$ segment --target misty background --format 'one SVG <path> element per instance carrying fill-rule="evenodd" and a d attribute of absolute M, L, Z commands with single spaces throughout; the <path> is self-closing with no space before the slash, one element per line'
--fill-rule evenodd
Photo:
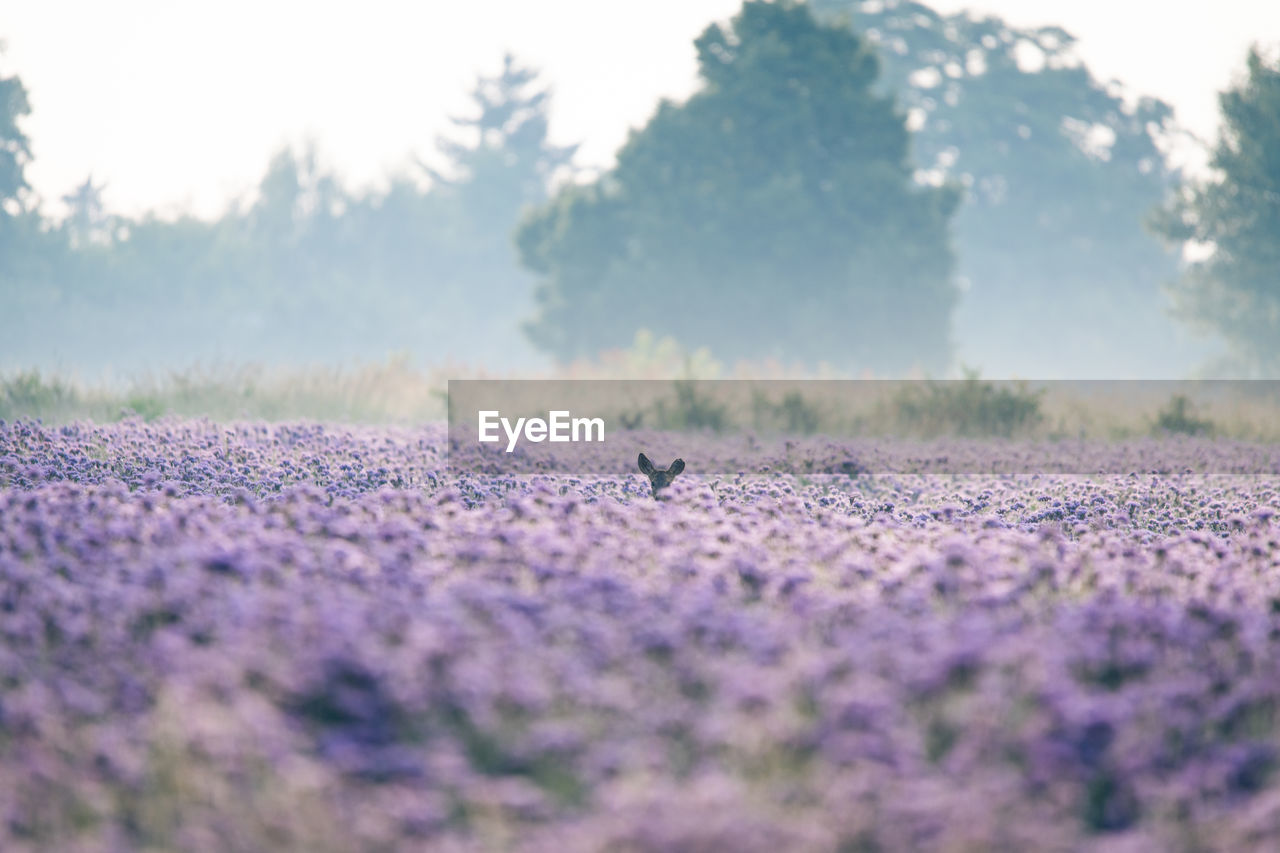
<path fill-rule="evenodd" d="M 812 0 L 808 4 L 747 2 L 730 18 L 710 21 L 695 43 L 699 75 L 689 97 L 662 101 L 602 168 L 583 165 L 579 145 L 553 136 L 556 80 L 514 52 L 470 63 L 480 67 L 446 133 L 387 172 L 378 185 L 357 187 L 325 157 L 325 139 L 283 147 L 264 160 L 256 186 L 214 214 L 166 209 L 125 214 L 107 204 L 107 182 L 89 175 L 56 198 L 40 197 L 27 180 L 37 151 L 25 128 L 35 109 L 17 66 L 0 72 L 0 371 L 40 370 L 91 379 L 208 365 L 344 366 L 403 359 L 423 368 L 513 374 L 641 359 L 661 348 L 727 365 L 776 365 L 828 375 L 1065 378 L 1160 378 L 1279 375 L 1280 275 L 1271 255 L 1280 239 L 1280 138 L 1275 53 L 1239 56 L 1239 83 L 1223 99 L 1225 137 L 1208 142 L 1211 177 L 1187 175 L 1173 153 L 1189 136 L 1169 104 L 1096 77 L 1063 27 L 1029 27 L 915 3 Z M 331 109 L 342 110 L 351 93 L 335 93 Z"/>

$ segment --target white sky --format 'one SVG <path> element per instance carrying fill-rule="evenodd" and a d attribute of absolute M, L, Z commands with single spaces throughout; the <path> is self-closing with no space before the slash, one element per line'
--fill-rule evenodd
<path fill-rule="evenodd" d="M 660 96 L 685 97 L 696 85 L 692 40 L 712 20 L 726 19 L 739 8 L 739 0 L 540 0 L 359 0 L 220 0 L 216 3 L 167 0 L 5 0 L 0 33 L 8 48 L 0 58 L 0 74 L 18 74 L 29 90 L 33 111 L 24 124 L 36 158 L 27 175 L 51 213 L 61 213 L 57 199 L 92 172 L 114 211 L 215 214 L 233 197 L 249 195 L 275 149 L 314 139 L 321 159 L 354 187 L 365 187 L 407 164 L 410 154 L 430 155 L 436 135 L 448 129 L 447 115 L 463 112 L 477 72 L 494 73 L 505 48 L 544 72 L 543 79 L 555 87 L 551 133 L 558 142 L 583 142 L 579 162 L 606 166 L 630 127 L 643 125 Z M 1280 45 L 1280 0 L 1219 0 L 1212 4 L 1141 0 L 934 0 L 935 9 L 996 14 L 1017 25 L 1059 24 L 1079 38 L 1078 52 L 1098 78 L 1120 78 L 1131 90 L 1171 101 L 1184 125 L 1207 139 L 1216 133 L 1216 93 L 1240 74 L 1248 44 Z"/>

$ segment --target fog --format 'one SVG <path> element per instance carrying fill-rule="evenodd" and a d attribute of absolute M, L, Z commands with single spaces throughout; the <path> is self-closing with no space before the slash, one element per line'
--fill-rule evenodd
<path fill-rule="evenodd" d="M 2 79 L 9 111 L 0 120 L 0 372 L 39 371 L 91 381 L 219 366 L 342 367 L 405 359 L 416 368 L 470 375 L 571 375 L 576 366 L 610 363 L 656 339 L 734 371 L 825 376 L 1160 379 L 1268 375 L 1267 363 L 1179 295 L 1193 245 L 1169 225 L 1171 201 L 1189 181 L 1166 153 L 1186 135 L 1170 105 L 1097 79 L 1074 53 L 1071 34 L 1055 27 L 1028 29 L 909 4 L 812 0 L 802 22 L 787 3 L 759 12 L 751 27 L 723 20 L 698 43 L 702 74 L 690 100 L 667 102 L 625 143 L 610 171 L 582 168 L 575 146 L 555 144 L 551 132 L 557 82 L 514 52 L 496 73 L 478 75 L 463 111 L 427 157 L 407 158 L 377 186 L 358 188 L 326 160 L 324 138 L 265 156 L 256 190 L 215 216 L 122 215 L 109 208 L 94 177 L 57 200 L 36 198 L 22 175 L 34 157 L 23 127 L 31 111 L 18 68 Z M 752 39 L 794 40 L 792 61 L 778 62 Z"/>

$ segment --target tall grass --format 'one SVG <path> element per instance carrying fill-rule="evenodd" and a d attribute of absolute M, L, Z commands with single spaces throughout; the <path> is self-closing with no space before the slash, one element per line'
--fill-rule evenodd
<path fill-rule="evenodd" d="M 1280 383 L 1081 382 L 1039 383 L 988 381 L 970 373 L 962 380 L 861 383 L 854 394 L 844 382 L 808 381 L 794 372 L 741 364 L 728 371 L 681 355 L 663 342 L 638 339 L 633 350 L 603 355 L 598 364 L 576 363 L 553 375 L 527 375 L 524 379 L 655 379 L 648 402 L 592 400 L 620 428 L 693 429 L 795 434 L 1125 439 L 1149 435 L 1185 434 L 1271 442 L 1280 441 Z M 68 377 L 31 370 L 0 373 L 0 419 L 39 418 L 50 424 L 84 420 L 108 422 L 130 417 L 207 417 L 216 420 L 312 420 L 342 423 L 405 424 L 446 419 L 448 379 L 495 378 L 465 367 L 417 368 L 399 356 L 383 363 L 339 369 L 321 367 L 293 369 L 252 366 L 196 369 L 135 378 L 125 383 L 87 384 Z M 711 383 L 699 381 L 727 375 L 756 381 Z"/>
<path fill-rule="evenodd" d="M 150 421 L 163 416 L 206 417 L 220 421 L 258 419 L 277 421 L 298 419 L 352 423 L 410 423 L 445 418 L 445 374 L 419 372 L 400 359 L 385 363 L 348 369 L 316 368 L 287 370 L 248 366 L 222 370 L 198 369 L 134 379 L 123 385 L 88 385 L 30 369 L 0 377 L 0 419 L 38 418 L 51 423 L 85 420 L 108 422 L 136 416 Z"/>

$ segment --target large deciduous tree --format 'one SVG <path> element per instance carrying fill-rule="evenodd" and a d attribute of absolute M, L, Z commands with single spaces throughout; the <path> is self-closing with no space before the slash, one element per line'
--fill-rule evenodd
<path fill-rule="evenodd" d="M 1097 80 L 1075 54 L 1073 36 L 1058 27 L 1017 28 L 996 17 L 972 17 L 967 13 L 944 15 L 911 0 L 809 0 L 819 18 L 850 25 L 878 47 L 883 64 L 882 91 L 897 96 L 910 113 L 915 158 L 932 179 L 958 180 L 968 188 L 954 222 L 957 269 L 964 292 L 957 307 L 955 329 L 959 359 L 990 374 L 1050 377 L 1113 376 L 1155 377 L 1177 375 L 1193 368 L 1207 352 L 1180 338 L 1162 287 L 1178 270 L 1178 259 L 1142 226 L 1151 208 L 1161 203 L 1182 177 L 1169 164 L 1162 148 L 1176 133 L 1171 107 L 1157 99 L 1129 97 L 1118 83 Z"/>
<path fill-rule="evenodd" d="M 873 92 L 879 65 L 873 48 L 849 29 L 821 25 L 802 4 L 746 2 L 730 25 L 710 25 L 696 41 L 701 86 L 683 105 L 664 101 L 644 128 L 634 133 L 618 153 L 616 166 L 592 184 L 569 188 L 525 222 L 517 238 L 525 264 L 540 276 L 538 314 L 528 329 L 533 340 L 562 360 L 628 344 L 640 328 L 672 336 L 689 348 L 708 346 L 720 359 L 782 358 L 885 373 L 944 369 L 950 358 L 950 320 L 955 298 L 947 223 L 959 199 L 958 189 L 915 184 L 904 117 L 891 98 Z"/>
<path fill-rule="evenodd" d="M 1212 249 L 1208 257 L 1191 264 L 1172 289 L 1180 314 L 1195 325 L 1226 338 L 1234 356 L 1235 367 L 1253 375 L 1280 376 L 1280 61 L 1267 61 L 1255 47 L 1247 56 L 1247 77 L 1219 97 L 1223 128 L 1211 161 L 1215 177 L 1191 185 L 1157 216 L 1156 228 L 1174 242 L 1195 241 Z"/>

